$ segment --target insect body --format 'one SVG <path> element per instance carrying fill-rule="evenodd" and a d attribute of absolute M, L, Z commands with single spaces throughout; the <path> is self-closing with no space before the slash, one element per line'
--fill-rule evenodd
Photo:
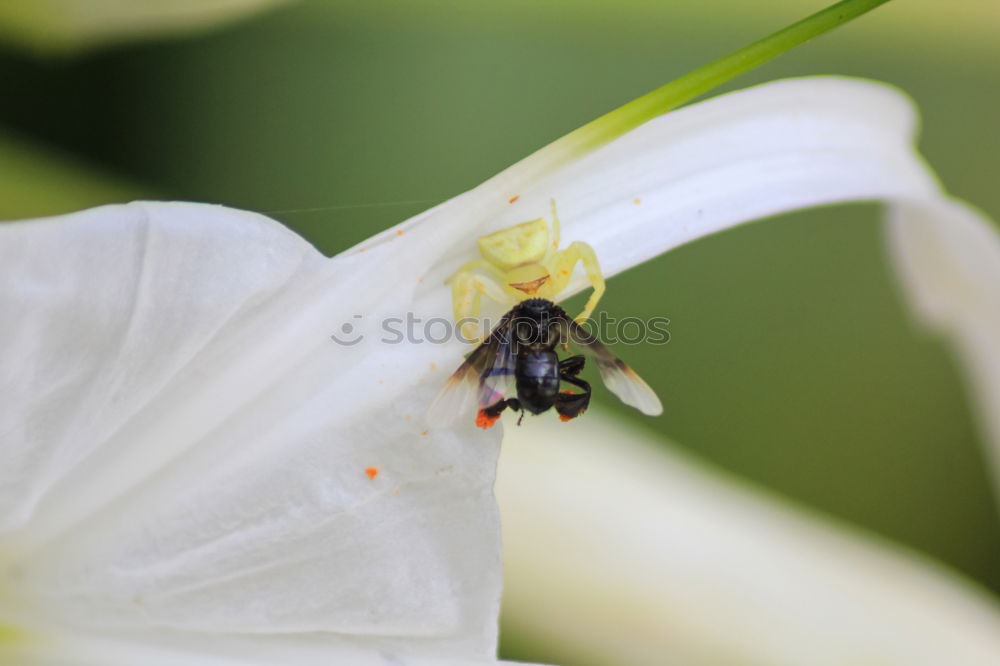
<path fill-rule="evenodd" d="M 492 427 L 505 409 L 538 414 L 554 408 L 564 421 L 574 418 L 586 411 L 591 395 L 591 385 L 578 377 L 588 357 L 596 363 L 606 386 L 625 403 L 649 415 L 659 415 L 663 410 L 655 394 L 645 382 L 606 347 L 582 328 L 557 305 L 547 299 L 528 299 L 518 304 L 500 320 L 498 324 L 450 378 L 429 409 L 428 420 L 433 425 L 447 425 L 458 415 L 470 412 L 474 403 L 478 408 L 476 422 L 482 428 Z M 584 353 L 560 360 L 555 349 L 570 344 L 577 346 Z M 576 390 L 562 390 L 563 383 L 573 386 Z"/>

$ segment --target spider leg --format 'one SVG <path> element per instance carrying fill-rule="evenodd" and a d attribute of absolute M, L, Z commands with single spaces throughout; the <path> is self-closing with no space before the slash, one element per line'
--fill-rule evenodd
<path fill-rule="evenodd" d="M 574 319 L 579 324 L 585 322 L 592 314 L 605 290 L 605 281 L 598 260 L 594 251 L 588 244 L 577 240 L 571 244 L 556 257 L 553 273 L 556 283 L 553 288 L 556 292 L 561 291 L 566 285 L 577 262 L 581 263 L 588 279 L 593 286 L 593 290 L 582 312 Z"/>
<path fill-rule="evenodd" d="M 455 321 L 460 327 L 460 332 L 465 339 L 472 341 L 480 340 L 481 336 L 477 328 L 478 319 L 481 311 L 481 300 L 483 294 L 500 303 L 507 303 L 510 299 L 493 276 L 483 275 L 475 271 L 479 269 L 485 269 L 492 273 L 496 272 L 495 268 L 483 259 L 479 259 L 466 264 L 448 280 L 452 285 L 453 312 Z"/>
<path fill-rule="evenodd" d="M 551 225 L 552 230 L 551 237 L 551 247 L 555 250 L 559 249 L 560 241 L 560 222 L 557 211 L 556 202 L 553 198 L 550 200 L 552 220 Z"/>

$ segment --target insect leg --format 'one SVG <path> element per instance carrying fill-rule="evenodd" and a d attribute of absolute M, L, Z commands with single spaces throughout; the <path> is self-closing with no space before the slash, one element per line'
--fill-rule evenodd
<path fill-rule="evenodd" d="M 520 402 L 517 398 L 508 398 L 510 399 L 501 400 L 490 406 L 480 409 L 477 415 L 476 421 L 476 425 L 484 430 L 493 427 L 504 410 L 509 407 L 515 411 L 522 411 L 521 417 L 523 420 L 523 413 Z M 519 418 L 518 424 L 521 423 Z"/>
<path fill-rule="evenodd" d="M 560 377 L 565 379 L 565 377 L 575 377 L 581 372 L 584 367 L 586 358 L 582 355 L 576 355 L 567 358 L 559 362 L 559 369 Z"/>
<path fill-rule="evenodd" d="M 589 383 L 577 377 L 561 373 L 560 379 L 576 386 L 583 391 L 579 393 L 562 392 L 558 395 L 555 409 L 559 413 L 561 421 L 567 421 L 577 417 L 587 409 L 591 395 L 591 387 Z"/>

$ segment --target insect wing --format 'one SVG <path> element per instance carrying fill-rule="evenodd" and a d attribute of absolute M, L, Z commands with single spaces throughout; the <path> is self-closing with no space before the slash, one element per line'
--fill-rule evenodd
<path fill-rule="evenodd" d="M 427 423 L 435 428 L 451 425 L 459 415 L 472 413 L 477 404 L 477 396 L 480 391 L 481 376 L 486 369 L 492 367 L 495 355 L 495 350 L 488 341 L 478 346 L 448 379 L 431 404 L 427 413 Z"/>
<path fill-rule="evenodd" d="M 428 409 L 427 422 L 434 427 L 443 427 L 451 424 L 459 416 L 496 403 L 505 395 L 513 381 L 513 354 L 510 347 L 509 314 L 503 317 L 484 342 L 477 347 L 448 379 Z M 510 374 L 504 372 L 509 366 Z"/>
<path fill-rule="evenodd" d="M 478 405 L 480 409 L 491 407 L 504 399 L 513 392 L 515 385 L 515 369 L 516 357 L 509 339 L 499 339 L 494 342 L 494 356 L 492 364 L 481 373 L 480 378 L 478 396 Z"/>
<path fill-rule="evenodd" d="M 656 394 L 642 378 L 602 343 L 572 320 L 564 317 L 561 322 L 561 340 L 574 344 L 586 355 L 596 363 L 603 382 L 607 388 L 625 404 L 635 408 L 646 415 L 655 416 L 662 414 L 662 405 Z"/>

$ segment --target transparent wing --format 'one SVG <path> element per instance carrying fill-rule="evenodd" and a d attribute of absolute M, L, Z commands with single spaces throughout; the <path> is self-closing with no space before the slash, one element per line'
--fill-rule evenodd
<path fill-rule="evenodd" d="M 478 395 L 478 407 L 482 409 L 492 406 L 504 399 L 514 391 L 515 383 L 515 354 L 509 340 L 503 340 L 495 343 L 495 350 L 493 363 L 482 372 L 480 376 Z"/>
<path fill-rule="evenodd" d="M 485 341 L 477 347 L 448 379 L 428 408 L 427 423 L 433 427 L 450 426 L 460 415 L 477 413 L 479 409 L 492 405 L 504 397 L 513 381 L 513 355 L 510 348 L 508 327 L 510 319 L 509 312 L 499 321 Z"/>
<path fill-rule="evenodd" d="M 595 362 L 605 386 L 625 404 L 635 408 L 647 415 L 656 416 L 662 414 L 662 405 L 656 394 L 638 374 L 623 362 L 609 349 L 571 319 L 564 317 L 559 317 L 560 340 L 576 345 L 583 354 Z"/>
<path fill-rule="evenodd" d="M 491 347 L 488 340 L 475 349 L 471 354 L 448 379 L 428 408 L 427 423 L 433 427 L 444 427 L 450 425 L 462 414 L 472 414 L 477 408 L 477 396 L 480 391 L 480 378 L 485 370 L 492 367 L 495 355 L 495 349 Z"/>

